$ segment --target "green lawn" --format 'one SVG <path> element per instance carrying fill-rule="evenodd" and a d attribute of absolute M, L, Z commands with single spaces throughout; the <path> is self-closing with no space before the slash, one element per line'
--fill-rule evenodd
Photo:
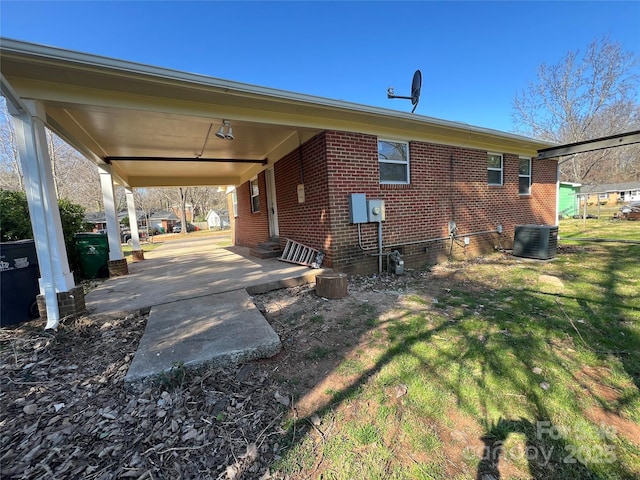
<path fill-rule="evenodd" d="M 153 250 L 157 248 L 162 244 L 160 243 L 144 243 L 140 245 L 143 251 L 144 252 L 148 252 Z M 131 257 L 132 253 L 133 247 L 128 245 L 123 245 L 122 247 L 123 255 L 127 258 Z"/>
<path fill-rule="evenodd" d="M 618 220 L 613 220 L 610 212 L 607 216 L 602 216 L 597 219 L 564 219 L 559 222 L 559 234 L 561 243 L 570 243 L 575 244 L 579 242 L 571 242 L 571 238 L 592 239 L 597 239 L 634 240 L 640 242 L 640 221 Z"/>
<path fill-rule="evenodd" d="M 618 244 L 575 245 L 550 262 L 529 261 L 496 254 L 479 261 L 451 263 L 436 268 L 427 276 L 413 278 L 394 306 L 360 315 L 356 308 L 348 328 L 362 327 L 356 351 L 326 376 L 345 386 L 328 390 L 332 402 L 304 418 L 293 416 L 285 426 L 287 434 L 280 458 L 272 470 L 292 478 L 355 479 L 474 479 L 492 474 L 493 478 L 588 479 L 639 479 L 640 473 L 640 245 Z M 596 221 L 578 235 L 612 235 L 620 233 L 607 223 Z M 640 223 L 628 222 L 622 237 L 632 238 Z M 562 221 L 561 232 L 573 232 L 573 221 Z M 318 350 L 314 355 L 327 356 L 327 349 Z"/>

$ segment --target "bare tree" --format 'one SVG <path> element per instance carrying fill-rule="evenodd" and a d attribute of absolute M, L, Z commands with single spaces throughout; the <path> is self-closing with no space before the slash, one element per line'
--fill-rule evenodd
<path fill-rule="evenodd" d="M 538 68 L 537 82 L 529 84 L 528 88 L 514 97 L 512 118 L 518 132 L 541 139 L 561 143 L 571 143 L 640 129 L 640 115 L 636 97 L 639 79 L 633 70 L 639 60 L 633 53 L 625 52 L 620 44 L 604 37 L 593 41 L 582 55 L 577 51 L 568 52 L 560 63 L 552 65 L 543 64 Z M 638 171 L 631 165 L 633 156 L 637 160 L 637 148 L 630 147 L 623 149 L 611 149 L 577 155 L 562 164 L 561 179 L 579 182 L 625 180 Z M 615 172 L 618 178 L 612 178 Z"/>
<path fill-rule="evenodd" d="M 4 97 L 0 97 L 0 188 L 8 190 L 24 190 L 24 187 L 15 133 L 12 122 L 11 122 Z"/>
<path fill-rule="evenodd" d="M 224 192 L 219 192 L 217 187 L 192 187 L 190 190 L 190 200 L 194 209 L 194 219 L 197 215 L 202 218 L 212 209 L 217 211 L 226 210 L 226 197 Z"/>
<path fill-rule="evenodd" d="M 182 228 L 180 233 L 185 236 L 188 232 L 186 216 L 186 204 L 187 196 L 190 188 L 179 187 L 180 203 L 180 208 L 181 224 Z"/>
<path fill-rule="evenodd" d="M 74 203 L 84 206 L 89 211 L 98 211 L 102 209 L 102 198 L 98 171 L 95 165 L 54 133 L 47 129 L 46 135 L 57 197 L 67 199 Z M 2 96 L 0 115 L 0 188 L 19 190 L 24 189 L 16 138 L 12 122 L 7 111 L 6 102 Z"/>

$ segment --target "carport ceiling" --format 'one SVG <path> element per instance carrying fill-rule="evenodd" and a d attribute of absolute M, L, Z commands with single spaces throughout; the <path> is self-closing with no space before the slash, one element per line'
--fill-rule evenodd
<path fill-rule="evenodd" d="M 80 139 L 83 146 L 98 154 L 101 160 L 112 165 L 114 173 L 129 186 L 235 185 L 256 174 L 268 164 L 316 134 L 318 130 L 297 128 L 283 125 L 258 123 L 240 120 L 231 121 L 235 139 L 231 141 L 218 138 L 215 134 L 223 122 L 222 118 L 98 106 L 87 108 L 73 104 L 61 105 L 54 102 L 45 102 L 47 117 L 54 129 L 66 138 Z"/>
<path fill-rule="evenodd" d="M 9 98 L 14 94 L 21 99 L 39 101 L 44 107 L 47 126 L 97 164 L 111 164 L 116 182 L 131 187 L 208 185 L 238 185 L 251 178 L 321 131 L 329 129 L 359 132 L 403 140 L 419 140 L 513 152 L 533 156 L 539 149 L 552 145 L 524 137 L 392 110 L 371 107 L 222 80 L 214 78 L 6 39 L 0 39 L 0 65 L 3 93 Z M 235 140 L 225 140 L 215 136 L 224 119 L 230 120 Z"/>

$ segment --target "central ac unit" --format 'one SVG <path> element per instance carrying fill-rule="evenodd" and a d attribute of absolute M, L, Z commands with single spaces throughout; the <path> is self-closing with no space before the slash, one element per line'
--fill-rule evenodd
<path fill-rule="evenodd" d="M 553 258 L 557 255 L 558 226 L 540 225 L 517 225 L 515 228 L 513 254 L 515 256 L 545 260 Z"/>

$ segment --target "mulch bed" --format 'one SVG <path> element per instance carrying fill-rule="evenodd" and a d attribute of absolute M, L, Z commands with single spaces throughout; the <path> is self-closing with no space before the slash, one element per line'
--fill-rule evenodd
<path fill-rule="evenodd" d="M 133 478 L 137 479 L 186 478 L 219 479 L 272 478 L 267 468 L 277 457 L 283 432 L 281 424 L 287 408 L 275 396 L 277 390 L 263 370 L 252 364 L 240 367 L 185 369 L 181 364 L 153 379 L 133 384 L 124 383 L 124 378 L 145 326 L 146 315 L 129 315 L 122 318 L 86 317 L 64 320 L 57 332 L 45 333 L 44 323 L 38 320 L 0 330 L 0 423 L 1 429 L 0 476 L 4 479 L 76 478 L 97 479 Z"/>

